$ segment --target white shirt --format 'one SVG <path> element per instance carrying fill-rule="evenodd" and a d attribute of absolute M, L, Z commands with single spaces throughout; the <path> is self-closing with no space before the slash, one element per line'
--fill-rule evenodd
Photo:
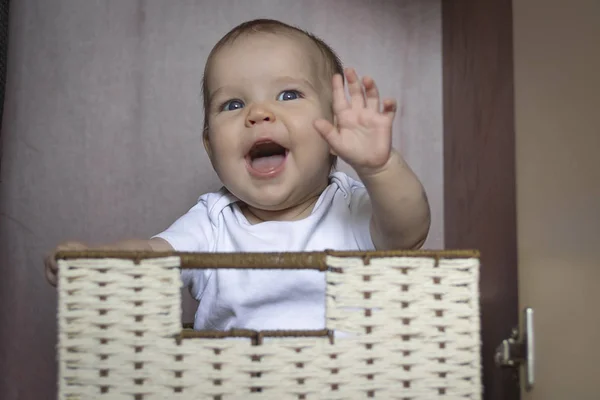
<path fill-rule="evenodd" d="M 201 252 L 287 252 L 335 250 L 373 250 L 374 246 L 370 236 L 371 205 L 364 185 L 341 172 L 335 172 L 330 177 L 330 183 L 320 196 L 311 214 L 304 219 L 295 221 L 268 221 L 253 225 L 249 223 L 237 204 L 239 200 L 225 189 L 200 196 L 197 204 L 165 231 L 156 236 L 165 239 L 176 251 Z M 301 270 L 207 270 L 184 270 L 181 277 L 193 296 L 200 302 L 195 318 L 195 329 L 207 329 L 226 330 L 233 328 L 263 330 L 288 329 L 325 329 L 325 276 L 324 272 Z"/>

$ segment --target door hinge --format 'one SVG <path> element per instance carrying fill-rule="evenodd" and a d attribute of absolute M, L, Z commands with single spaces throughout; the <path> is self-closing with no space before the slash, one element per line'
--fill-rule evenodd
<path fill-rule="evenodd" d="M 525 391 L 532 391 L 535 381 L 534 368 L 535 364 L 534 349 L 534 313 L 532 308 L 526 308 L 523 313 L 522 332 L 520 336 L 518 327 L 513 329 L 511 337 L 502 341 L 500 345 L 496 348 L 495 359 L 496 365 L 500 367 L 513 368 L 517 369 L 522 366 L 524 367 L 525 383 Z"/>

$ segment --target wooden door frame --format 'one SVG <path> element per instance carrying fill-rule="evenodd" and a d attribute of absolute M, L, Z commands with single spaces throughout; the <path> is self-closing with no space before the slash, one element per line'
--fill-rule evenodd
<path fill-rule="evenodd" d="M 497 368 L 493 359 L 495 348 L 518 323 L 515 145 L 513 77 L 512 0 L 441 0 L 442 12 L 444 163 L 444 183 L 445 247 L 455 249 L 478 249 L 481 253 L 481 271 L 480 280 L 484 400 L 518 399 L 520 395 L 518 385 L 518 374 Z"/>

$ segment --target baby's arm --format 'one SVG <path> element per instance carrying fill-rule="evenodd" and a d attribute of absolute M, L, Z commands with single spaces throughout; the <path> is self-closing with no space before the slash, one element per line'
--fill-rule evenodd
<path fill-rule="evenodd" d="M 430 210 L 423 186 L 399 153 L 392 149 L 389 160 L 385 166 L 375 173 L 358 173 L 368 192 L 373 210 L 370 229 L 373 242 L 378 250 L 405 249 L 419 249 L 425 241 L 430 227 Z"/>
<path fill-rule="evenodd" d="M 370 229 L 373 242 L 378 250 L 401 249 L 416 249 L 422 246 L 428 234 L 430 223 L 430 211 L 425 192 L 420 182 L 399 153 L 392 148 L 392 125 L 396 110 L 396 101 L 390 99 L 380 102 L 378 90 L 372 78 L 364 77 L 361 83 L 354 69 L 346 69 L 350 101 L 346 97 L 342 78 L 337 74 L 333 80 L 333 106 L 336 122 L 335 126 L 325 119 L 315 120 L 315 127 L 337 155 L 353 167 L 365 185 L 370 198 L 373 212 Z"/>
<path fill-rule="evenodd" d="M 102 250 L 116 250 L 139 251 L 154 251 L 158 252 L 165 251 L 172 251 L 173 247 L 166 241 L 160 238 L 153 238 L 148 240 L 143 240 L 133 239 L 120 241 L 116 243 L 98 246 L 91 246 L 78 242 L 67 242 L 60 245 L 45 259 L 45 270 L 47 279 L 51 285 L 56 286 L 57 282 L 58 267 L 55 256 L 58 251 Z"/>

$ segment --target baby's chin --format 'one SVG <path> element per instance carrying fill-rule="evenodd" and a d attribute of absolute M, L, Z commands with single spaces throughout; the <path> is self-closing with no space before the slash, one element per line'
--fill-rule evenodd
<path fill-rule="evenodd" d="M 296 201 L 283 199 L 276 197 L 269 197 L 265 196 L 259 199 L 236 196 L 243 204 L 244 206 L 249 207 L 256 210 L 270 212 L 279 212 L 284 211 L 290 208 L 298 205 L 302 201 Z"/>
<path fill-rule="evenodd" d="M 241 202 L 240 207 L 245 213 L 249 212 L 253 216 L 263 221 L 272 220 L 277 220 L 281 221 L 302 219 L 310 215 L 322 191 L 323 190 L 312 193 L 306 193 L 302 196 L 295 194 L 284 196 L 272 196 L 274 197 L 263 196 L 259 199 L 248 199 L 240 196 L 236 196 Z"/>
<path fill-rule="evenodd" d="M 247 206 L 260 210 L 277 212 L 284 210 L 295 205 L 301 201 L 301 197 L 296 190 L 292 190 L 286 185 L 266 185 L 260 188 L 249 185 L 245 186 L 239 185 L 225 185 L 228 190 L 238 199 Z"/>
<path fill-rule="evenodd" d="M 302 179 L 288 179 L 287 181 L 271 184 L 263 185 L 259 187 L 249 184 L 244 186 L 238 181 L 229 182 L 225 186 L 230 192 L 246 206 L 257 211 L 262 211 L 267 213 L 280 214 L 294 213 L 297 209 L 305 209 L 315 203 L 329 183 L 328 176 L 324 174 L 322 178 L 310 180 Z M 318 184 L 315 182 L 323 180 Z"/>

